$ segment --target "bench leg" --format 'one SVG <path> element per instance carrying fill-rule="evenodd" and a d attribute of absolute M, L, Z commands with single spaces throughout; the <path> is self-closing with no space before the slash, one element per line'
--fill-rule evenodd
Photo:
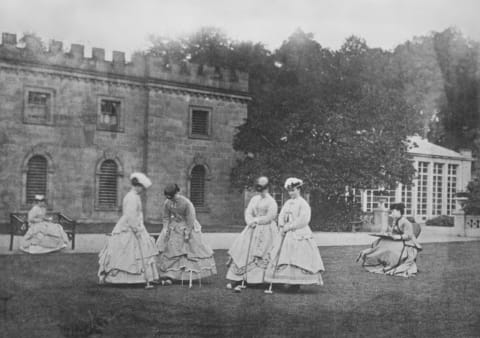
<path fill-rule="evenodd" d="M 76 249 L 75 248 L 75 234 L 72 234 L 72 250 Z"/>
<path fill-rule="evenodd" d="M 13 246 L 14 236 L 15 235 L 11 234 L 10 239 L 9 251 L 12 251 L 13 250 Z"/>

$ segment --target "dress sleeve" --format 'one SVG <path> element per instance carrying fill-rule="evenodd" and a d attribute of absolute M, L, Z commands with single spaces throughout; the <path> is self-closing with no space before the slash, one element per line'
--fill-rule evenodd
<path fill-rule="evenodd" d="M 407 220 L 405 219 L 402 223 L 401 231 L 404 233 L 400 236 L 402 236 L 402 240 L 411 240 L 414 238 L 413 227 L 411 223 Z"/>
<path fill-rule="evenodd" d="M 168 199 L 164 201 L 163 216 L 163 227 L 165 228 L 169 225 L 171 217 L 171 213 L 170 209 L 168 205 Z"/>
<path fill-rule="evenodd" d="M 253 223 L 255 218 L 254 209 L 256 201 L 256 196 L 253 196 L 250 200 L 248 205 L 244 213 L 244 216 L 245 222 L 247 225 Z"/>
<path fill-rule="evenodd" d="M 187 202 L 185 218 L 186 225 L 189 231 L 192 231 L 194 228 L 196 218 L 196 214 L 195 209 L 193 205 L 190 201 L 187 200 Z"/>
<path fill-rule="evenodd" d="M 258 217 L 258 224 L 270 224 L 275 218 L 277 216 L 278 208 L 276 201 L 272 198 L 270 200 L 269 198 L 268 209 L 267 214 L 263 216 Z"/>
<path fill-rule="evenodd" d="M 294 219 L 290 226 L 293 229 L 300 229 L 308 225 L 310 221 L 311 217 L 311 209 L 307 202 L 305 201 L 301 201 L 303 202 L 299 204 L 299 208 L 298 213 Z"/>

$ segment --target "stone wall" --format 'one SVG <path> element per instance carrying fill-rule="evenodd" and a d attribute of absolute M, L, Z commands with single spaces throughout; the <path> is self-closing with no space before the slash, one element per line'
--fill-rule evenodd
<path fill-rule="evenodd" d="M 91 58 L 84 57 L 82 45 L 72 45 L 69 52 L 63 53 L 61 43 L 53 41 L 48 50 L 43 50 L 37 38 L 27 37 L 23 48 L 18 47 L 15 35 L 3 33 L 0 52 L 0 223 L 6 223 L 10 212 L 29 209 L 25 202 L 25 170 L 28 159 L 36 153 L 48 158 L 48 198 L 51 209 L 60 210 L 84 223 L 116 222 L 120 210 L 101 211 L 95 205 L 97 171 L 99 163 L 105 159 L 113 159 L 120 167 L 119 186 L 119 202 L 129 188 L 129 176 L 132 171 L 144 171 L 151 177 L 154 185 L 146 194 L 146 221 L 157 223 L 161 221 L 164 185 L 169 182 L 177 182 L 185 195 L 189 195 L 189 173 L 194 164 L 203 164 L 207 169 L 206 194 L 206 208 L 198 210 L 198 218 L 203 225 L 232 225 L 241 222 L 243 210 L 243 196 L 230 188 L 229 175 L 237 154 L 233 151 L 232 142 L 235 129 L 247 117 L 248 81 L 246 74 L 190 64 L 176 65 L 165 65 L 162 59 L 136 55 L 128 64 L 123 53 L 113 51 L 113 61 L 106 61 L 103 49 L 94 48 Z M 53 96 L 51 114 L 41 123 L 32 122 L 25 116 L 26 92 L 32 88 L 48 91 Z M 106 131 L 97 129 L 99 102 L 101 97 L 114 98 L 122 101 L 121 131 Z M 211 111 L 211 136 L 207 139 L 194 139 L 189 136 L 189 116 L 191 107 L 205 108 Z"/>

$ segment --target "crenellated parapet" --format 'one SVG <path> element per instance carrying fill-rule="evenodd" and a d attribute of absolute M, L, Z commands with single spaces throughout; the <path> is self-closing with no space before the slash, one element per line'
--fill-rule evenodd
<path fill-rule="evenodd" d="M 154 82 L 159 81 L 171 83 L 215 88 L 240 92 L 248 92 L 248 74 L 239 71 L 201 65 L 185 62 L 180 64 L 170 63 L 165 59 L 161 57 L 143 55 L 139 53 L 133 54 L 130 62 L 126 62 L 125 53 L 113 50 L 112 61 L 105 60 L 105 49 L 93 47 L 91 57 L 86 57 L 84 45 L 78 44 L 71 44 L 69 52 L 64 51 L 62 42 L 52 40 L 46 48 L 40 39 L 32 35 L 26 35 L 21 39 L 25 47 L 19 47 L 16 34 L 2 33 L 2 39 L 0 47 L 0 60 L 16 63 L 36 64 L 54 68 L 67 69 L 71 71 L 80 71 L 102 76 L 112 76 L 125 77 L 141 81 Z"/>

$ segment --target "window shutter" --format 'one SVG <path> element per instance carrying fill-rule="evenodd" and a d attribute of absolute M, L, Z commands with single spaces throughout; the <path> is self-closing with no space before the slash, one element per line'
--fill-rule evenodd
<path fill-rule="evenodd" d="M 109 207 L 113 208 L 117 206 L 117 190 L 118 168 L 116 163 L 112 160 L 106 160 L 100 165 L 99 183 L 98 204 L 102 207 Z"/>
<path fill-rule="evenodd" d="M 36 194 L 45 195 L 46 197 L 47 187 L 47 161 L 45 157 L 38 155 L 34 155 L 28 162 L 27 169 L 26 192 L 26 199 L 27 203 L 32 203 Z"/>
<path fill-rule="evenodd" d="M 191 119 L 192 117 L 191 126 L 191 131 L 192 135 L 199 135 L 208 136 L 209 134 L 209 112 L 207 111 L 198 110 L 194 110 L 193 109 Z"/>
<path fill-rule="evenodd" d="M 190 199 L 195 207 L 201 207 L 205 205 L 205 180 L 206 172 L 204 166 L 198 165 L 193 168 L 191 172 L 190 193 Z"/>

